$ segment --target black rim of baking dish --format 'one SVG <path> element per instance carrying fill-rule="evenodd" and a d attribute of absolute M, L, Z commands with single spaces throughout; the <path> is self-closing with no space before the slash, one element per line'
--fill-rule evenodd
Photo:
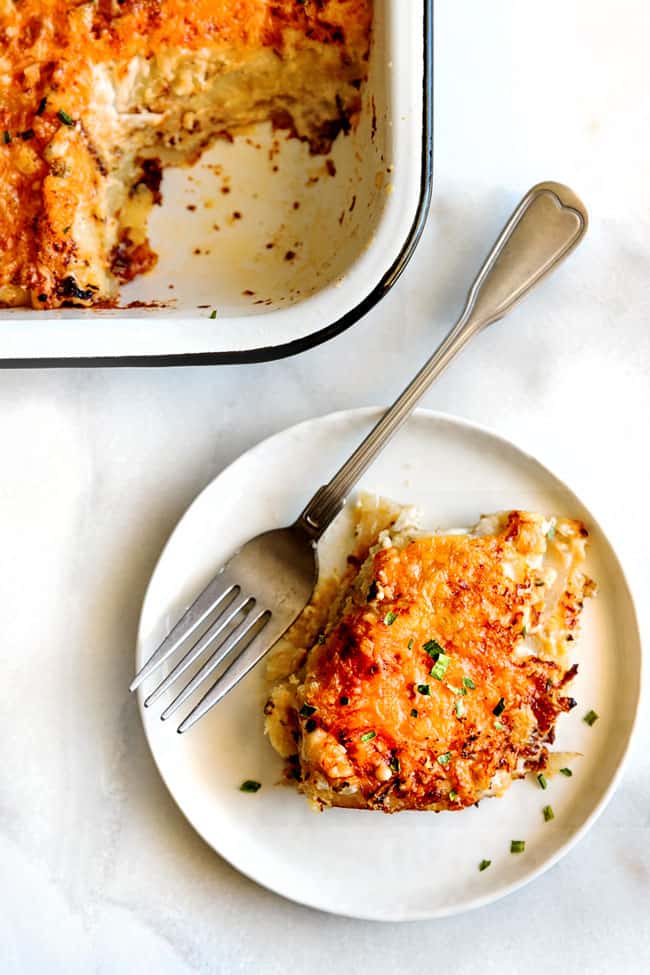
<path fill-rule="evenodd" d="M 424 14 L 423 136 L 419 201 L 415 217 L 399 254 L 374 288 L 352 309 L 332 324 L 302 337 L 283 344 L 239 351 L 106 356 L 32 357 L 0 360 L 0 368 L 149 367 L 241 364 L 271 361 L 296 355 L 328 341 L 348 329 L 362 318 L 392 289 L 411 259 L 423 232 L 429 212 L 432 195 L 433 169 L 433 0 L 425 0 Z"/>

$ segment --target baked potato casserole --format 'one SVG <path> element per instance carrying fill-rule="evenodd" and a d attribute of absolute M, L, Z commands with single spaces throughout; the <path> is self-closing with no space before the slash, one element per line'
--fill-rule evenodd
<path fill-rule="evenodd" d="M 396 812 L 403 810 L 461 810 L 486 797 L 502 794 L 515 778 L 554 767 L 550 752 L 558 716 L 575 705 L 567 689 L 578 668 L 570 659 L 585 597 L 594 592 L 594 584 L 583 572 L 588 532 L 580 521 L 515 510 L 482 517 L 473 530 L 426 534 L 417 529 L 410 509 L 399 510 L 384 502 L 372 505 L 364 501 L 356 530 L 360 544 L 342 580 L 326 580 L 315 600 L 283 642 L 269 668 L 273 684 L 266 706 L 266 730 L 275 749 L 287 760 L 287 775 L 316 807 L 341 806 Z"/>
<path fill-rule="evenodd" d="M 228 138 L 266 120 L 308 142 L 313 153 L 327 153 L 338 133 L 354 126 L 361 107 L 360 89 L 366 75 L 373 0 L 77 0 L 0 0 L 0 305 L 54 308 L 69 304 L 87 306 L 115 302 L 121 283 L 150 268 L 157 259 L 147 240 L 147 217 L 152 205 L 160 203 L 162 170 L 167 165 L 192 164 L 217 138 Z"/>

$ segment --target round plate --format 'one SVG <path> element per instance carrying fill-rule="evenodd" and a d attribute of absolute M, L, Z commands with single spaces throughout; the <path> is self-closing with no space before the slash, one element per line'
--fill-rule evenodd
<path fill-rule="evenodd" d="M 582 633 L 575 650 L 581 668 L 571 690 L 579 706 L 559 719 L 556 750 L 583 753 L 572 762 L 573 777 L 555 776 L 544 793 L 533 779 L 515 783 L 504 797 L 458 813 L 410 812 L 394 815 L 336 808 L 317 814 L 295 790 L 279 784 L 282 763 L 263 735 L 264 664 L 259 665 L 237 689 L 186 735 L 178 736 L 174 719 L 164 724 L 157 717 L 169 698 L 145 710 L 140 696 L 142 717 L 152 753 L 168 789 L 191 824 L 217 852 L 250 878 L 295 901 L 334 913 L 376 920 L 411 920 L 449 915 L 489 903 L 526 883 L 556 862 L 588 829 L 613 792 L 631 736 L 640 690 L 641 650 L 634 607 L 622 569 L 600 526 L 575 495 L 540 463 L 497 435 L 453 417 L 418 411 L 377 461 L 359 486 L 422 509 L 423 524 L 431 529 L 472 525 L 482 513 L 515 507 L 583 518 L 591 534 L 587 572 L 598 581 L 599 595 L 585 605 Z M 255 533 L 292 522 L 315 489 L 327 480 L 371 427 L 380 410 L 342 412 L 303 423 L 273 437 L 243 455 L 204 490 L 179 523 L 162 554 L 148 588 L 140 621 L 136 663 L 139 668 L 184 608 L 233 551 Z M 338 560 L 336 535 L 345 531 L 343 515 L 323 553 L 326 566 Z M 239 791 L 244 779 L 258 780 L 263 786 L 255 795 Z M 524 854 L 510 854 L 511 839 L 526 840 Z M 545 824 L 541 808 L 552 803 L 556 819 Z M 590 708 L 600 715 L 592 728 L 581 719 Z M 488 871 L 477 870 L 482 858 L 493 861 Z"/>

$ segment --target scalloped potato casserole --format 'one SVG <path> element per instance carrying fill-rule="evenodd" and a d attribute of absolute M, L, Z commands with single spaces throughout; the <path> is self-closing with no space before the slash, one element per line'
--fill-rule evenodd
<path fill-rule="evenodd" d="M 116 301 L 120 284 L 149 269 L 157 260 L 147 241 L 146 220 L 151 206 L 161 202 L 160 185 L 163 166 L 193 163 L 209 145 L 266 120 L 308 142 L 313 153 L 326 153 L 339 132 L 353 127 L 361 107 L 360 87 L 366 75 L 373 0 L 77 0 L 0 0 L 0 305 L 53 308 L 66 304 L 86 306 Z"/>
<path fill-rule="evenodd" d="M 328 580 L 268 665 L 273 686 L 265 708 L 267 732 L 275 749 L 287 760 L 287 775 L 316 807 L 341 806 L 396 812 L 402 810 L 461 810 L 488 796 L 501 795 L 516 777 L 551 767 L 548 747 L 553 743 L 557 717 L 575 706 L 567 688 L 578 669 L 569 659 L 585 597 L 593 592 L 594 584 L 583 572 L 588 531 L 580 521 L 515 510 L 482 517 L 473 530 L 426 534 L 414 527 L 412 511 L 366 501 L 356 531 L 361 544 L 342 580 Z"/>

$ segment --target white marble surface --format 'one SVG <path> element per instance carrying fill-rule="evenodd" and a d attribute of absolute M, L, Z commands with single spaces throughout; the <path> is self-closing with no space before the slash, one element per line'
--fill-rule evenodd
<path fill-rule="evenodd" d="M 634 585 L 647 634 L 648 532 L 650 389 L 650 100 L 650 9 L 643 0 L 516 3 L 512 0 L 439 0 L 437 21 L 437 145 L 435 202 L 425 239 L 402 282 L 382 306 L 348 334 L 295 360 L 247 367 L 137 371 L 21 371 L 0 375 L 2 665 L 0 796 L 0 968 L 5 975 L 146 972 L 274 975 L 294 966 L 311 974 L 420 971 L 489 972 L 531 972 L 634 973 L 646 970 L 650 956 L 650 729 L 643 711 L 623 782 L 601 820 L 567 858 L 530 887 L 484 910 L 441 922 L 383 926 L 320 915 L 284 901 L 237 875 L 192 833 L 161 784 L 144 741 L 134 701 L 126 695 L 139 609 L 146 584 L 167 535 L 197 491 L 243 450 L 269 434 L 306 417 L 350 406 L 388 401 L 442 335 L 481 256 L 518 196 L 536 180 L 552 177 L 572 184 L 591 207 L 589 239 L 557 276 L 506 322 L 483 335 L 429 394 L 424 404 L 483 422 L 528 447 L 566 478 L 607 524 Z M 422 867 L 435 870 L 435 853 Z"/>

